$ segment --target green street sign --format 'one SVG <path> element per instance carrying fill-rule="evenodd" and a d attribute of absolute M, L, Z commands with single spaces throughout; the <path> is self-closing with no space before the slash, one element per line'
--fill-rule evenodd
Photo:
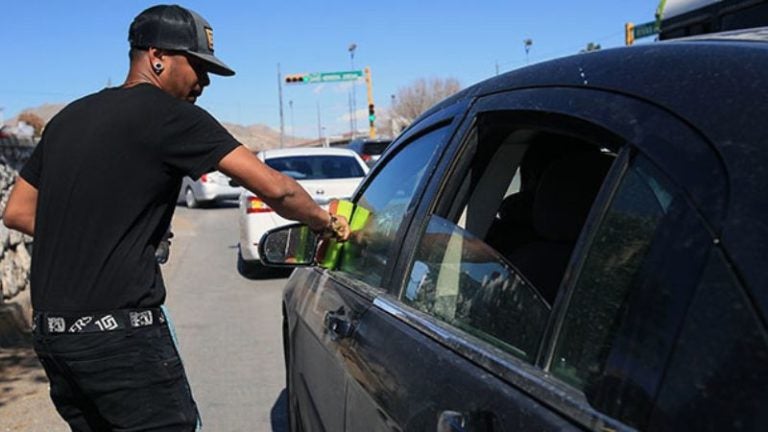
<path fill-rule="evenodd" d="M 321 73 L 312 73 L 305 75 L 304 80 L 305 83 L 325 83 L 330 82 L 353 81 L 357 80 L 363 76 L 363 72 L 359 70 L 352 71 L 327 72 Z"/>
<path fill-rule="evenodd" d="M 636 25 L 633 30 L 635 40 L 638 39 L 654 35 L 659 33 L 659 29 L 657 21 L 653 21 L 647 23 Z"/>

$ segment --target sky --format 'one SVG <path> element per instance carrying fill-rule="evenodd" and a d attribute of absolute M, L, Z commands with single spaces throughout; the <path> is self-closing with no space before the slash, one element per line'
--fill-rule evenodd
<path fill-rule="evenodd" d="M 282 74 L 341 71 L 371 67 L 376 110 L 387 110 L 398 90 L 421 78 L 456 78 L 465 87 L 501 73 L 546 60 L 579 53 L 589 42 L 600 44 L 603 49 L 624 46 L 624 22 L 644 23 L 653 20 L 658 0 L 597 0 L 582 2 L 570 0 L 507 1 L 431 0 L 354 2 L 226 0 L 187 0 L 180 4 L 203 15 L 213 26 L 216 55 L 238 73 L 232 77 L 211 76 L 211 83 L 197 103 L 221 121 L 245 125 L 264 124 L 279 130 L 278 64 Z M 133 17 L 156 2 L 137 0 L 2 0 L 0 11 L 0 109 L 5 120 L 25 109 L 48 103 L 66 103 L 110 85 L 117 86 L 124 81 L 128 65 L 127 31 Z M 350 132 L 350 95 L 353 84 L 358 115 L 358 130 L 367 130 L 366 84 L 361 80 L 356 83 L 283 85 L 284 125 L 286 134 L 313 138 Z M 353 42 L 357 47 L 352 61 L 348 48 Z M 526 56 L 524 42 L 527 38 L 533 42 Z"/>

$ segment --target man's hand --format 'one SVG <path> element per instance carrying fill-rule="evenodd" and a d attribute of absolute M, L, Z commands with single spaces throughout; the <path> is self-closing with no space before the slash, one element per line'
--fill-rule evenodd
<path fill-rule="evenodd" d="M 321 235 L 325 237 L 331 238 L 340 242 L 344 242 L 348 240 L 350 235 L 350 228 L 347 219 L 343 216 L 331 214 L 329 224 Z"/>

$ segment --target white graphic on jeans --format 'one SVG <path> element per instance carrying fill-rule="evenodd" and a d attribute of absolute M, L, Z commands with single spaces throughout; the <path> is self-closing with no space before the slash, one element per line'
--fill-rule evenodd
<path fill-rule="evenodd" d="M 64 319 L 60 317 L 49 317 L 47 319 L 49 332 L 54 333 L 64 333 L 66 324 Z"/>
<path fill-rule="evenodd" d="M 119 325 L 115 319 L 112 315 L 106 315 L 101 318 L 94 323 L 101 331 L 112 330 L 116 329 Z"/>
<path fill-rule="evenodd" d="M 82 332 L 85 327 L 93 320 L 93 316 L 83 316 L 76 321 L 68 330 L 68 332 L 73 333 L 77 333 Z"/>
<path fill-rule="evenodd" d="M 130 312 L 129 316 L 132 327 L 139 327 L 148 326 L 153 324 L 153 316 L 151 311 L 143 311 L 141 312 Z"/>

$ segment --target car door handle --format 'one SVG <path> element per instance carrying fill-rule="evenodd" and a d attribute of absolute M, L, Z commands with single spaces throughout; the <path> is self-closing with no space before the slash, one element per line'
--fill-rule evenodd
<path fill-rule="evenodd" d="M 494 425 L 498 424 L 495 415 L 491 412 L 485 411 L 466 413 L 450 410 L 445 410 L 439 414 L 436 431 L 439 432 L 492 432 L 497 429 Z"/>
<path fill-rule="evenodd" d="M 437 432 L 464 432 L 468 431 L 467 427 L 467 419 L 465 415 L 456 411 L 447 410 L 440 413 L 437 425 Z"/>
<path fill-rule="evenodd" d="M 324 320 L 326 329 L 330 333 L 332 340 L 337 340 L 346 338 L 352 335 L 354 328 L 353 324 L 348 320 L 337 313 L 339 312 L 327 312 Z"/>

